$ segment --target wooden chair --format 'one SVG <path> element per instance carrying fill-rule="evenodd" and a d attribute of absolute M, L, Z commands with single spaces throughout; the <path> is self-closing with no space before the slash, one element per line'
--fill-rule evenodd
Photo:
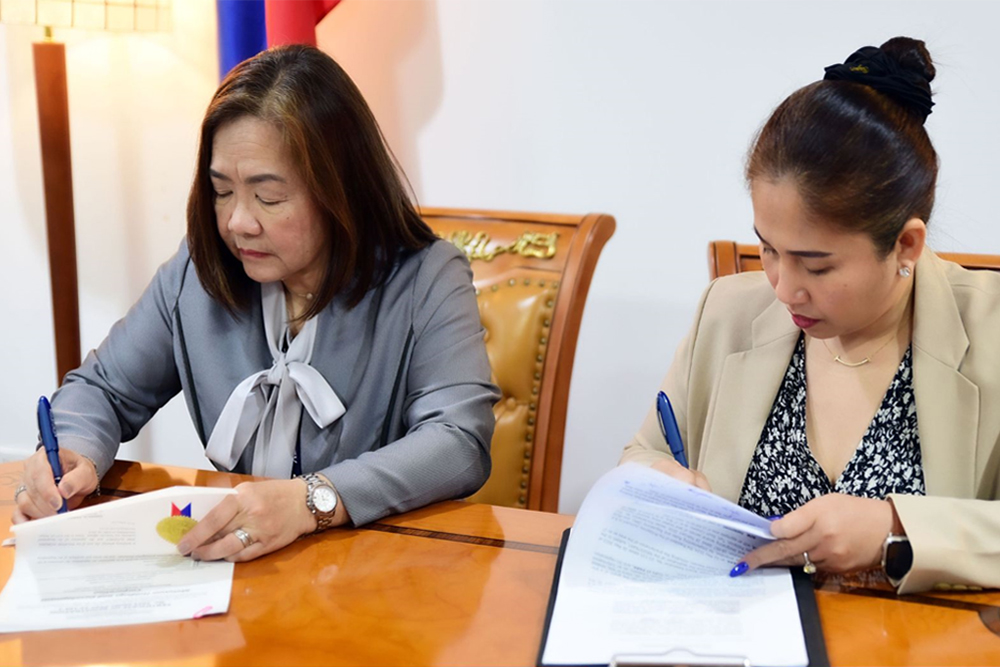
<path fill-rule="evenodd" d="M 430 208 L 423 208 L 420 213 L 437 234 L 463 250 L 471 263 L 494 381 L 500 388 L 503 396 L 495 408 L 497 422 L 492 444 L 492 474 L 484 487 L 469 499 L 477 502 L 550 511 L 557 511 L 568 396 L 578 334 L 589 285 L 601 250 L 615 230 L 615 219 L 602 213 L 577 216 Z"/>
<path fill-rule="evenodd" d="M 710 278 L 714 279 L 718 277 L 740 273 L 745 271 L 762 270 L 758 244 L 740 244 L 728 241 L 713 241 L 709 243 L 708 253 Z M 970 269 L 976 269 L 1000 271 L 1000 255 L 991 255 L 960 253 L 937 253 L 942 258 L 959 264 Z"/>

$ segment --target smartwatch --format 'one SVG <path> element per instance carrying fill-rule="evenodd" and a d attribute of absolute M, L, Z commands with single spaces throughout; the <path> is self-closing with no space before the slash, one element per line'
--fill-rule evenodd
<path fill-rule="evenodd" d="M 907 536 L 903 535 L 894 535 L 890 533 L 883 544 L 882 557 L 882 568 L 893 587 L 898 587 L 901 581 L 911 569 L 913 561 L 912 547 Z"/>
<path fill-rule="evenodd" d="M 338 497 L 333 487 L 322 478 L 315 474 L 310 473 L 300 476 L 307 483 L 306 498 L 306 505 L 317 521 L 317 533 L 330 527 L 333 522 L 338 503 Z"/>

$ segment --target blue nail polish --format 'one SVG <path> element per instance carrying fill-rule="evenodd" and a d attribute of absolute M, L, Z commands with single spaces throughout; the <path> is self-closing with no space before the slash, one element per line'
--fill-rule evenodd
<path fill-rule="evenodd" d="M 750 568 L 746 562 L 740 562 L 732 569 L 729 576 L 732 577 L 736 577 L 742 575 Z"/>
<path fill-rule="evenodd" d="M 769 517 L 768 518 L 769 521 L 774 521 L 782 518 L 783 515 L 778 514 L 780 515 L 773 515 Z"/>

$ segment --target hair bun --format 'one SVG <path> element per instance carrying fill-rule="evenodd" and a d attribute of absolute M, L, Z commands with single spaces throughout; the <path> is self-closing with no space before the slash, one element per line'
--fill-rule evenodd
<path fill-rule="evenodd" d="M 931 98 L 930 82 L 936 73 L 925 45 L 922 41 L 904 37 L 896 37 L 888 41 L 881 47 L 866 46 L 854 52 L 843 63 L 826 67 L 824 80 L 847 81 L 866 85 L 883 94 L 914 115 L 923 123 L 931 112 L 934 103 Z"/>
<path fill-rule="evenodd" d="M 926 47 L 924 41 L 902 36 L 891 38 L 878 48 L 898 62 L 901 68 L 918 74 L 929 83 L 934 80 L 936 73 L 930 54 Z"/>

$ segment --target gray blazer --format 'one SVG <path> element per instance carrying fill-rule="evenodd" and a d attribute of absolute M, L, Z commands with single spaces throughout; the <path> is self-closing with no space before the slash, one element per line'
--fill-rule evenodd
<path fill-rule="evenodd" d="M 346 414 L 323 430 L 303 413 L 299 433 L 303 472 L 321 472 L 334 483 L 355 526 L 444 499 L 470 495 L 488 479 L 491 466 L 489 447 L 495 423 L 492 408 L 500 394 L 492 382 L 468 261 L 453 245 L 440 241 L 402 260 L 382 287 L 371 290 L 359 305 L 349 310 L 338 297 L 320 314 L 311 365 L 321 373 L 346 406 Z M 204 446 L 232 390 L 246 377 L 272 365 L 263 325 L 258 287 L 249 311 L 233 317 L 202 289 L 184 241 L 175 256 L 162 265 L 141 297 L 96 350 L 89 353 L 80 368 L 69 373 L 53 398 L 53 414 L 62 446 L 93 458 L 102 477 L 113 461 L 120 442 L 131 440 L 160 407 L 181 389 Z M 234 472 L 249 472 L 253 446 L 246 449 Z"/>

